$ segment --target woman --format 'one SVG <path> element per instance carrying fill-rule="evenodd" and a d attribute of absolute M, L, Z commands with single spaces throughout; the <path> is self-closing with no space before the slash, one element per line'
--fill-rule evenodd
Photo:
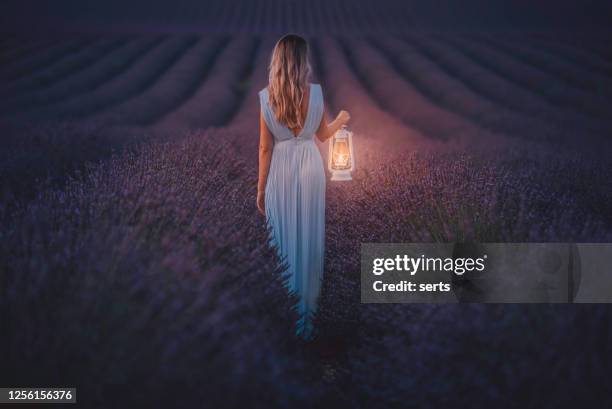
<path fill-rule="evenodd" d="M 271 242 L 277 249 L 279 255 L 288 265 L 288 290 L 299 297 L 298 309 L 299 317 L 296 333 L 304 339 L 310 339 L 313 334 L 312 316 L 316 311 L 323 270 L 325 219 L 325 175 L 322 158 L 314 140 L 315 133 L 321 142 L 328 139 L 350 119 L 349 114 L 342 110 L 333 122 L 328 124 L 324 117 L 324 107 L 321 85 L 308 83 L 311 71 L 308 56 L 308 44 L 302 37 L 290 34 L 281 38 L 274 47 L 269 68 L 269 85 L 259 92 L 261 108 L 260 123 L 259 168 L 257 207 L 265 217 L 272 230 Z"/>

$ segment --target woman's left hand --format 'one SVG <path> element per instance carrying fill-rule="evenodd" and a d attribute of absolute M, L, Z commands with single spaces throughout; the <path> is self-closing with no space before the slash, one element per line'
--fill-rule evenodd
<path fill-rule="evenodd" d="M 257 196 L 257 207 L 260 213 L 265 216 L 265 195 L 263 191 L 258 191 Z"/>

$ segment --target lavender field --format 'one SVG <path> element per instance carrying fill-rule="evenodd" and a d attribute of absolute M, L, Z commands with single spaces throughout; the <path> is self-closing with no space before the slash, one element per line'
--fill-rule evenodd
<path fill-rule="evenodd" d="M 605 407 L 610 401 L 609 374 L 612 369 L 611 309 L 604 305 L 385 305 L 360 303 L 360 242 L 437 242 L 460 241 L 505 242 L 612 242 L 612 46 L 609 37 L 590 32 L 420 30 L 400 29 L 410 15 L 380 14 L 371 30 L 359 30 L 376 8 L 327 9 L 318 1 L 304 19 L 292 11 L 293 21 L 262 30 L 276 7 L 247 9 L 238 19 L 220 2 L 206 19 L 221 15 L 227 20 L 207 31 L 155 29 L 146 21 L 133 30 L 88 30 L 49 34 L 7 33 L 0 39 L 0 346 L 5 353 L 0 364 L 0 385 L 77 386 L 83 407 L 304 407 L 489 407 L 560 408 L 579 401 L 583 407 Z M 267 244 L 265 224 L 255 207 L 259 109 L 257 92 L 266 85 L 268 58 L 280 31 L 291 28 L 308 34 L 315 81 L 322 84 L 329 118 L 343 108 L 351 112 L 357 162 L 353 182 L 327 182 L 325 271 L 316 342 L 306 346 L 293 337 L 294 313 L 280 277 L 284 267 Z M 345 23 L 327 30 L 336 15 Z"/>

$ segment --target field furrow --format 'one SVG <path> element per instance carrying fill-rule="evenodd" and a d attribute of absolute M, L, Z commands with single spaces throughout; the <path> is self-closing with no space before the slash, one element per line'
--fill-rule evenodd
<path fill-rule="evenodd" d="M 417 128 L 427 135 L 440 140 L 459 144 L 472 142 L 478 140 L 494 143 L 502 136 L 485 129 L 465 118 L 441 107 L 438 102 L 430 99 L 421 92 L 410 82 L 397 75 L 387 59 L 367 43 L 360 41 L 353 41 L 344 43 L 343 48 L 351 66 L 373 97 L 382 108 L 391 113 L 409 126 Z"/>
<path fill-rule="evenodd" d="M 557 82 L 571 88 L 575 89 L 576 93 L 584 92 L 583 99 L 598 101 L 599 100 L 604 103 L 612 98 L 612 79 L 598 74 L 591 69 L 587 69 L 581 64 L 576 64 L 570 63 L 549 52 L 545 47 L 526 45 L 524 41 L 511 40 L 495 38 L 489 35 L 481 35 L 475 37 L 497 49 L 505 51 L 508 54 L 529 65 L 535 70 L 537 70 L 548 76 L 555 77 Z"/>
<path fill-rule="evenodd" d="M 141 57 L 161 42 L 161 38 L 154 38 L 136 39 L 129 41 L 119 49 L 107 55 L 92 66 L 68 77 L 50 86 L 23 99 L 19 105 L 19 112 L 15 114 L 16 117 L 35 118 L 62 118 L 66 115 L 87 109 L 89 101 L 96 98 L 95 96 L 107 83 L 127 69 Z"/>
<path fill-rule="evenodd" d="M 485 128 L 534 141 L 541 140 L 570 140 L 576 135 L 564 127 L 560 127 L 556 122 L 547 122 L 537 117 L 524 114 L 508 108 L 490 97 L 479 92 L 462 81 L 449 66 L 445 66 L 444 62 L 438 63 L 417 48 L 413 42 L 402 42 L 398 38 L 392 36 L 374 39 L 373 43 L 382 50 L 391 63 L 397 75 L 412 84 L 418 91 L 437 104 L 451 111 L 466 117 Z"/>
<path fill-rule="evenodd" d="M 32 75 L 45 68 L 59 59 L 68 57 L 73 53 L 85 49 L 92 44 L 96 40 L 88 38 L 80 38 L 80 39 L 61 41 L 56 44 L 41 51 L 28 56 L 20 60 L 6 64 L 0 68 L 0 82 L 5 83 L 17 80 L 25 76 Z"/>
<path fill-rule="evenodd" d="M 59 41 L 58 39 L 51 37 L 49 38 L 36 38 L 30 39 L 14 38 L 9 41 L 7 41 L 5 47 L 0 52 L 0 61 L 3 65 L 6 64 L 18 62 L 24 58 L 25 58 L 39 52 L 43 49 L 51 47 Z"/>
<path fill-rule="evenodd" d="M 459 79 L 464 84 L 475 92 L 493 101 L 499 105 L 528 116 L 577 130 L 587 129 L 599 134 L 604 134 L 610 131 L 610 127 L 607 121 L 600 121 L 575 112 L 565 112 L 538 95 L 534 89 L 526 89 L 517 85 L 506 77 L 476 61 L 454 47 L 434 39 L 413 35 L 405 38 L 426 56 L 434 61 L 451 76 Z"/>
<path fill-rule="evenodd" d="M 580 112 L 591 117 L 599 119 L 609 119 L 609 111 L 606 106 L 574 90 L 536 69 L 488 45 L 463 38 L 456 38 L 444 35 L 444 40 L 480 64 L 506 78 L 525 90 L 534 90 L 541 97 L 565 112 Z"/>
<path fill-rule="evenodd" d="M 186 50 L 195 44 L 196 39 L 192 37 L 177 36 L 160 41 L 155 39 L 148 39 L 139 41 L 124 51 L 129 55 L 118 56 L 98 65 L 97 70 L 90 73 L 75 84 L 66 84 L 66 89 L 59 90 L 58 94 L 62 94 L 65 90 L 76 91 L 74 96 L 63 103 L 47 108 L 41 112 L 45 117 L 74 118 L 92 117 L 100 112 L 109 110 L 113 107 L 139 95 L 155 84 L 158 78 L 164 74 Z M 91 78 L 95 80 L 92 86 L 93 90 L 81 89 L 83 85 L 90 83 Z"/>
<path fill-rule="evenodd" d="M 29 54 L 33 53 L 36 49 L 38 47 L 48 42 L 53 42 L 52 38 L 21 37 L 16 35 L 10 37 L 8 34 L 4 33 L 0 39 L 0 62 L 3 62 L 7 60 L 12 61 L 18 60 L 20 55 Z"/>
<path fill-rule="evenodd" d="M 574 44 L 556 41 L 545 38 L 539 37 L 530 40 L 528 44 L 531 44 L 534 51 L 538 51 L 542 48 L 562 59 L 577 66 L 587 68 L 584 75 L 591 75 L 589 70 L 595 71 L 597 75 L 604 75 L 612 78 L 612 62 L 608 60 L 593 50 L 583 47 L 579 47 Z M 518 36 L 507 36 L 514 42 L 525 41 Z"/>
<path fill-rule="evenodd" d="M 612 62 L 612 48 L 607 39 L 598 36 L 588 35 L 584 37 L 580 36 L 558 37 L 558 35 L 552 35 L 549 33 L 541 32 L 536 35 L 537 38 L 558 42 L 559 41 L 565 44 L 584 50 L 588 50 L 603 58 L 609 62 Z"/>
<path fill-rule="evenodd" d="M 103 113 L 96 116 L 96 120 L 109 125 L 117 124 L 128 125 L 148 125 L 153 123 L 159 118 L 171 112 L 189 98 L 205 79 L 212 66 L 216 63 L 217 57 L 229 41 L 225 38 L 203 38 L 175 61 L 147 90 L 130 99 L 126 100 Z"/>
<path fill-rule="evenodd" d="M 259 41 L 249 36 L 243 38 L 239 37 L 232 41 L 219 56 L 206 79 L 190 97 L 166 115 L 162 117 L 155 123 L 155 127 L 160 130 L 166 130 L 170 132 L 185 129 L 201 128 L 211 126 L 226 125 L 238 108 L 248 85 L 247 80 L 253 67 L 253 59 L 258 48 Z"/>
<path fill-rule="evenodd" d="M 124 38 L 113 38 L 115 39 L 102 40 L 80 51 L 47 66 L 43 71 L 10 83 L 6 86 L 0 87 L 0 94 L 5 95 L 9 97 L 2 106 L 10 105 L 12 100 L 26 98 L 32 93 L 42 91 L 56 83 L 59 82 L 93 66 L 103 58 L 120 48 L 127 42 Z"/>
<path fill-rule="evenodd" d="M 612 62 L 612 48 L 608 45 L 588 44 L 586 47 L 593 50 L 608 61 L 608 62 Z"/>

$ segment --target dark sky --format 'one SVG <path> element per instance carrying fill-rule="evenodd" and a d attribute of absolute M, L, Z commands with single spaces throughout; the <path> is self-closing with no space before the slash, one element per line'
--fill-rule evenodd
<path fill-rule="evenodd" d="M 99 1 L 67 0 L 2 0 L 0 7 L 0 22 L 5 30 L 34 30 L 46 27 L 64 28 L 73 26 L 115 29 L 126 27 L 138 27 L 142 29 L 201 30 L 285 31 L 289 29 L 312 32 L 354 30 L 420 28 L 576 28 L 606 28 L 612 24 L 612 0 L 594 0 L 571 1 L 565 0 L 344 0 L 174 0 L 170 1 L 154 0 L 113 0 Z"/>

